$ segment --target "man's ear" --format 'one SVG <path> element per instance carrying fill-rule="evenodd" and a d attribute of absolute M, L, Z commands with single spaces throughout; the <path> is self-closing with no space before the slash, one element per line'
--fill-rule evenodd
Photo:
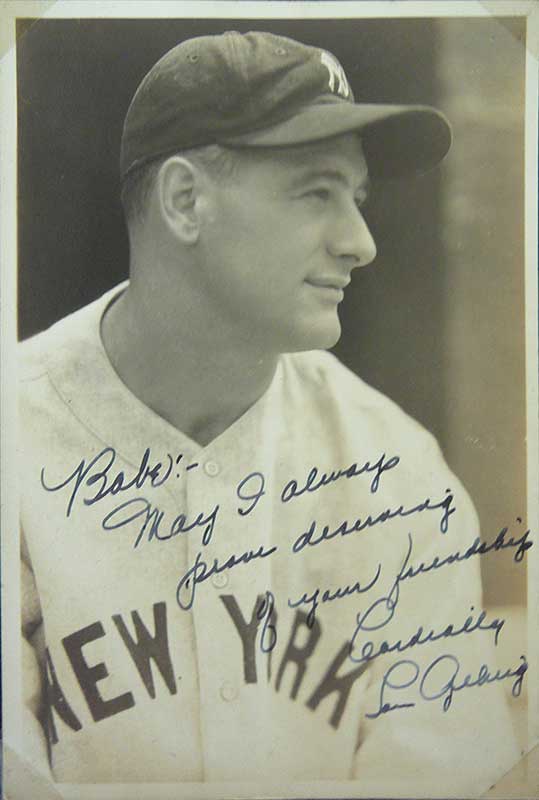
<path fill-rule="evenodd" d="M 163 220 L 174 235 L 187 245 L 196 243 L 199 235 L 199 224 L 196 207 L 197 192 L 199 188 L 195 169 L 189 161 L 179 156 L 172 156 L 163 163 L 158 173 L 156 184 L 157 184 L 159 206 Z"/>

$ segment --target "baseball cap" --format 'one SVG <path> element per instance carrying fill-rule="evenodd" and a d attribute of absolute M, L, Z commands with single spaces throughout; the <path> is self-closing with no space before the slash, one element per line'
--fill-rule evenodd
<path fill-rule="evenodd" d="M 232 31 L 220 35 L 191 38 L 174 47 L 155 64 L 141 82 L 128 109 L 122 135 L 120 167 L 122 180 L 138 167 L 156 158 L 184 150 L 214 144 L 238 148 L 283 147 L 310 143 L 353 131 L 360 132 L 370 173 L 375 177 L 395 177 L 427 171 L 442 160 L 451 145 L 451 128 L 444 114 L 430 106 L 377 104 L 357 102 L 342 67 L 334 55 L 325 50 L 266 32 L 240 33 Z"/>

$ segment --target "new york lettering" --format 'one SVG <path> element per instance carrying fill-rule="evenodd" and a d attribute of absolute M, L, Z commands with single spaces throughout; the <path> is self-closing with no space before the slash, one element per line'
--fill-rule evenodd
<path fill-rule="evenodd" d="M 324 721 L 334 729 L 339 727 L 351 698 L 354 686 L 366 668 L 366 663 L 349 669 L 348 654 L 351 643 L 347 641 L 315 671 L 313 656 L 323 641 L 323 629 L 317 618 L 310 626 L 306 614 L 298 609 L 292 617 L 289 631 L 277 627 L 278 616 L 270 592 L 257 597 L 252 608 L 242 609 L 234 595 L 220 595 L 225 613 L 222 624 L 230 623 L 227 634 L 236 641 L 238 656 L 238 679 L 248 684 L 264 683 L 315 712 L 328 697 L 321 710 Z M 111 615 L 112 626 L 97 621 L 65 637 L 62 642 L 67 659 L 80 687 L 82 698 L 68 698 L 60 683 L 57 670 L 47 650 L 46 655 L 46 721 L 51 745 L 59 741 L 58 723 L 75 733 L 83 728 L 81 701 L 85 703 L 94 724 L 136 707 L 141 687 L 127 686 L 113 698 L 106 689 L 106 678 L 119 672 L 116 665 L 91 661 L 84 652 L 86 645 L 113 634 L 119 636 L 130 659 L 136 668 L 147 696 L 154 700 L 166 693 L 170 696 L 178 694 L 177 671 L 170 653 L 166 602 L 160 602 L 153 605 L 153 630 L 144 621 L 138 611 L 132 611 L 128 622 L 121 614 Z M 275 645 L 281 635 L 283 644 L 282 653 L 275 659 Z M 257 671 L 257 649 L 262 652 L 263 674 Z"/>
<path fill-rule="evenodd" d="M 151 662 L 156 665 L 170 694 L 176 694 L 177 690 L 168 644 L 166 604 L 162 602 L 153 605 L 154 634 L 150 633 L 136 610 L 130 613 L 135 632 L 133 637 L 120 614 L 113 615 L 112 620 L 138 671 L 148 695 L 155 700 L 156 694 Z M 84 646 L 107 635 L 101 621 L 97 621 L 63 638 L 62 644 L 78 683 L 93 721 L 97 722 L 129 709 L 136 705 L 132 691 L 127 691 L 116 697 L 108 700 L 103 699 L 98 684 L 109 676 L 109 671 L 105 663 L 89 664 L 83 652 Z M 59 684 L 55 667 L 47 649 L 45 671 L 47 707 L 46 719 L 51 743 L 59 741 L 52 711 L 54 710 L 67 727 L 74 731 L 81 730 L 82 724 Z"/>

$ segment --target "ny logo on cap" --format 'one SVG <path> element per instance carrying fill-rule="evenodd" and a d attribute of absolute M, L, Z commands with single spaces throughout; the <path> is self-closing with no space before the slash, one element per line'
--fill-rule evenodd
<path fill-rule="evenodd" d="M 329 88 L 331 92 L 335 92 L 345 98 L 347 98 L 350 94 L 350 88 L 346 76 L 342 67 L 333 55 L 325 51 L 323 51 L 320 56 L 321 63 L 327 68 L 329 75 Z"/>

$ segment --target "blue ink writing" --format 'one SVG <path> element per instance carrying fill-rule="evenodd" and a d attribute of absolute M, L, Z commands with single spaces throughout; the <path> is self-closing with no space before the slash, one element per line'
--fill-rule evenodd
<path fill-rule="evenodd" d="M 370 640 L 363 643 L 359 654 L 353 653 L 359 632 L 367 630 L 375 630 L 386 624 L 388 620 L 379 625 L 368 625 L 366 621 L 375 604 L 368 610 L 364 615 L 357 614 L 357 626 L 350 644 L 350 659 L 356 663 L 368 662 L 384 654 L 396 652 L 400 653 L 412 647 L 420 646 L 446 638 L 451 638 L 473 633 L 480 630 L 485 631 L 494 631 L 494 642 L 497 646 L 499 635 L 505 623 L 504 619 L 487 620 L 487 612 L 482 610 L 475 618 L 473 614 L 467 616 L 466 620 L 460 625 L 450 622 L 437 631 L 433 629 L 425 630 L 421 625 L 407 640 L 400 639 L 394 642 L 382 641 L 376 645 Z M 395 605 L 391 605 L 390 618 L 393 614 Z M 471 606 L 470 611 L 474 611 L 475 607 Z"/>
<path fill-rule="evenodd" d="M 401 460 L 397 455 L 390 457 L 386 462 L 386 456 L 384 452 L 376 463 L 372 464 L 368 461 L 360 467 L 356 462 L 344 469 L 333 471 L 329 473 L 319 473 L 318 467 L 312 467 L 304 484 L 300 489 L 297 480 L 293 479 L 286 484 L 281 493 L 281 501 L 285 503 L 308 492 L 316 492 L 321 488 L 335 482 L 344 477 L 348 479 L 368 473 L 375 473 L 370 486 L 371 493 L 376 493 L 383 473 L 396 467 Z"/>
<path fill-rule="evenodd" d="M 169 478 L 174 466 L 174 460 L 170 454 L 166 454 L 166 465 L 159 461 L 152 465 L 150 461 L 150 448 L 146 448 L 136 472 L 131 478 L 127 478 L 123 470 L 119 470 L 115 474 L 111 474 L 116 458 L 116 451 L 111 447 L 106 447 L 87 463 L 85 459 L 81 460 L 77 467 L 63 480 L 56 484 L 49 484 L 45 479 L 45 467 L 41 471 L 41 484 L 46 491 L 53 492 L 58 491 L 71 485 L 72 489 L 66 510 L 66 517 L 70 516 L 76 496 L 83 485 L 87 490 L 92 488 L 92 492 L 83 498 L 84 504 L 88 506 L 97 502 L 110 495 L 114 495 L 134 488 L 141 489 L 147 482 L 152 487 L 162 486 Z"/>
<path fill-rule="evenodd" d="M 346 519 L 332 530 L 328 524 L 324 526 L 321 533 L 317 534 L 317 521 L 313 520 L 308 530 L 300 535 L 294 543 L 292 549 L 294 553 L 300 552 L 307 546 L 316 546 L 322 542 L 330 540 L 336 537 L 343 537 L 375 526 L 396 518 L 405 518 L 428 511 L 443 510 L 439 525 L 440 532 L 444 534 L 448 531 L 449 518 L 457 510 L 453 503 L 454 497 L 448 488 L 446 494 L 441 500 L 435 501 L 428 498 L 418 504 L 408 508 L 401 505 L 395 509 L 386 509 L 376 516 L 369 515 L 363 519 L 359 518 L 350 524 Z"/>
<path fill-rule="evenodd" d="M 237 510 L 239 515 L 246 516 L 253 511 L 261 497 L 265 494 L 265 480 L 264 475 L 260 472 L 253 472 L 246 476 L 237 486 L 236 492 L 239 499 L 245 501 L 251 501 L 251 503 L 247 509 L 239 508 Z M 254 491 L 244 493 L 244 488 L 253 481 L 255 482 L 255 487 Z"/>
<path fill-rule="evenodd" d="M 444 697 L 443 704 L 443 711 L 446 712 L 451 706 L 454 692 L 473 687 L 481 687 L 491 683 L 516 677 L 512 687 L 512 695 L 517 698 L 521 692 L 524 676 L 529 667 L 525 657 L 521 654 L 521 664 L 516 668 L 503 671 L 498 669 L 494 674 L 486 664 L 482 664 L 475 679 L 469 674 L 459 683 L 455 682 L 461 666 L 455 655 L 445 654 L 435 659 L 424 672 L 419 688 L 420 694 L 424 700 L 431 701 Z M 449 675 L 447 679 L 443 676 L 447 671 L 446 667 L 449 667 Z"/>
<path fill-rule="evenodd" d="M 264 620 L 260 642 L 260 647 L 262 652 L 267 653 L 271 652 L 274 648 L 277 642 L 277 633 L 275 625 L 273 624 L 274 618 L 275 599 L 272 591 L 266 591 L 265 595 L 257 610 L 257 618 L 259 621 Z"/>
<path fill-rule="evenodd" d="M 410 557 L 413 545 L 412 536 L 408 533 L 408 548 L 402 564 L 391 588 L 388 594 L 379 598 L 372 603 L 364 613 L 358 613 L 356 619 L 356 629 L 351 639 L 349 656 L 351 660 L 357 663 L 367 662 L 383 654 L 396 651 L 401 652 L 415 646 L 421 646 L 440 639 L 470 634 L 478 630 L 493 630 L 495 634 L 495 645 L 505 623 L 503 619 L 486 620 L 487 615 L 486 611 L 481 611 L 476 620 L 472 614 L 459 626 L 449 621 L 441 631 L 430 630 L 426 631 L 421 625 L 407 641 L 398 640 L 394 642 L 383 641 L 377 646 L 370 640 L 363 643 L 359 655 L 355 652 L 357 640 L 360 633 L 375 631 L 385 627 L 392 620 L 398 605 L 400 594 L 400 583 L 403 579 Z M 474 611 L 473 605 L 469 610 Z"/>
<path fill-rule="evenodd" d="M 261 545 L 256 551 L 250 550 L 245 552 L 238 556 L 233 554 L 221 565 L 216 558 L 210 567 L 202 558 L 202 553 L 198 552 L 194 565 L 190 567 L 177 584 L 176 597 L 179 606 L 184 610 L 190 610 L 194 602 L 197 585 L 203 582 L 212 576 L 230 569 L 242 564 L 247 564 L 254 559 L 270 557 L 277 549 L 276 545 L 266 550 Z"/>
<path fill-rule="evenodd" d="M 416 566 L 410 566 L 405 572 L 403 567 L 399 576 L 399 580 L 404 580 L 414 578 L 418 575 L 456 563 L 462 562 L 476 555 L 480 556 L 493 551 L 497 552 L 509 548 L 516 548 L 514 555 L 514 562 L 519 563 L 523 560 L 525 553 L 533 546 L 533 541 L 529 540 L 530 530 L 526 530 L 518 539 L 513 536 L 506 539 L 508 528 L 503 527 L 492 542 L 488 543 L 477 537 L 471 545 L 463 552 L 457 551 L 442 558 L 436 557 L 428 564 L 421 562 Z"/>
<path fill-rule="evenodd" d="M 476 687 L 480 688 L 492 683 L 515 678 L 512 687 L 512 695 L 517 698 L 521 692 L 523 680 L 529 666 L 524 655 L 520 657 L 521 663 L 514 669 L 492 671 L 488 665 L 482 664 L 475 677 L 468 673 L 464 679 L 457 680 L 461 667 L 457 658 L 451 654 L 445 654 L 434 659 L 424 671 L 418 687 L 421 699 L 428 702 L 443 698 L 442 708 L 446 713 L 451 706 L 454 693 L 468 688 Z M 374 712 L 365 713 L 366 717 L 373 719 L 395 710 L 415 706 L 415 702 L 409 702 L 392 704 L 387 701 L 385 691 L 391 689 L 399 691 L 410 687 L 418 681 L 421 670 L 417 663 L 410 660 L 401 660 L 391 665 L 385 674 L 381 685 L 378 709 Z"/>
<path fill-rule="evenodd" d="M 414 662 L 410 660 L 401 660 L 392 665 L 385 674 L 380 688 L 379 707 L 376 712 L 364 714 L 367 718 L 375 719 L 382 715 L 396 710 L 414 707 L 415 703 L 411 702 L 391 704 L 385 700 L 384 692 L 386 688 L 399 690 L 409 688 L 417 679 L 420 671 L 418 665 Z M 393 682 L 392 677 L 393 673 L 399 670 L 403 671 L 403 667 L 406 671 L 403 678 L 400 682 Z"/>
<path fill-rule="evenodd" d="M 332 592 L 326 588 L 321 595 L 319 587 L 309 595 L 305 592 L 300 599 L 294 601 L 289 598 L 288 605 L 291 609 L 303 605 L 311 605 L 306 621 L 308 627 L 312 629 L 315 619 L 315 614 L 320 602 L 325 603 L 331 602 L 342 599 L 351 595 L 364 593 L 370 590 L 377 582 L 381 571 L 381 564 L 378 564 L 375 574 L 369 583 L 362 586 L 358 580 L 353 584 L 338 588 Z"/>
<path fill-rule="evenodd" d="M 154 539 L 161 541 L 166 541 L 182 533 L 186 533 L 196 528 L 204 528 L 202 543 L 205 547 L 211 540 L 219 510 L 218 504 L 207 514 L 200 512 L 193 521 L 188 522 L 186 515 L 182 513 L 176 516 L 165 532 L 160 531 L 165 513 L 142 497 L 136 497 L 117 506 L 102 519 L 102 528 L 108 531 L 117 529 L 136 521 L 141 526 L 134 544 L 134 548 L 138 547 L 146 533 L 148 543 Z"/>

